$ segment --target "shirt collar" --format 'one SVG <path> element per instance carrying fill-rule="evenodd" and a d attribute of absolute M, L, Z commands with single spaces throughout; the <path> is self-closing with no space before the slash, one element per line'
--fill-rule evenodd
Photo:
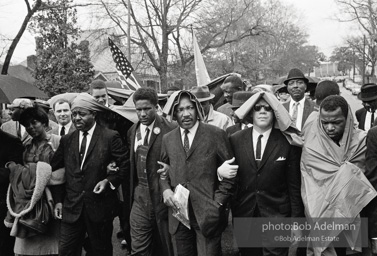
<path fill-rule="evenodd" d="M 59 124 L 59 128 L 65 127 L 65 128 L 69 129 L 71 127 L 72 123 L 72 121 L 71 121 L 65 125 L 63 125 Z"/>
<path fill-rule="evenodd" d="M 149 126 L 143 125 L 145 124 L 140 123 L 140 131 L 145 132 L 146 128 L 148 127 L 150 131 L 152 131 L 154 126 L 154 124 L 156 120 L 156 118 Z"/>
<path fill-rule="evenodd" d="M 192 128 L 188 129 L 191 134 L 194 135 L 195 135 L 199 125 L 199 122 L 201 121 L 197 120 L 195 124 Z M 180 126 L 181 135 L 184 135 L 184 131 L 185 129 L 181 127 Z"/>
<path fill-rule="evenodd" d="M 263 135 L 263 138 L 268 139 L 271 133 L 272 129 L 272 126 L 271 128 L 263 133 L 259 134 L 261 133 L 259 133 L 254 129 L 252 129 L 253 140 L 255 138 L 257 138 L 259 137 L 259 135 Z"/>
<path fill-rule="evenodd" d="M 297 102 L 301 104 L 299 105 L 302 107 L 304 107 L 305 99 L 306 99 L 304 95 L 303 99 L 302 99 L 299 101 Z M 296 101 L 295 101 L 292 99 L 291 98 L 290 104 L 290 108 L 293 108 L 295 102 L 296 104 Z"/>
<path fill-rule="evenodd" d="M 88 135 L 91 136 L 93 135 L 94 130 L 96 126 L 96 122 L 95 122 L 91 129 L 87 131 Z M 83 136 L 83 132 L 81 131 L 80 130 L 80 135 Z"/>

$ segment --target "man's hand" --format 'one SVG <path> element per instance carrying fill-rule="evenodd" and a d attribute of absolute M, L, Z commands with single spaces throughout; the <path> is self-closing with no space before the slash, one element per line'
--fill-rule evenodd
<path fill-rule="evenodd" d="M 106 188 L 109 182 L 107 179 L 105 179 L 103 180 L 99 182 L 98 182 L 94 188 L 93 192 L 97 194 L 101 194 Z"/>
<path fill-rule="evenodd" d="M 116 162 L 114 161 L 112 161 L 107 167 L 107 174 L 109 174 L 117 172 L 119 169 L 120 168 L 116 166 Z"/>
<path fill-rule="evenodd" d="M 224 162 L 219 168 L 218 166 L 217 172 L 220 177 L 229 179 L 234 178 L 237 174 L 238 169 L 238 165 L 231 165 L 235 160 L 234 156 L 232 159 L 224 161 Z"/>
<path fill-rule="evenodd" d="M 54 208 L 54 215 L 55 219 L 60 219 L 61 221 L 62 217 L 62 203 L 57 203 Z"/>
<path fill-rule="evenodd" d="M 170 169 L 170 165 L 167 164 L 159 161 L 157 161 L 158 164 L 162 166 L 163 167 L 159 169 L 158 168 L 157 173 L 160 174 L 160 179 L 165 180 L 167 177 Z"/>
<path fill-rule="evenodd" d="M 174 195 L 173 191 L 170 189 L 166 189 L 163 193 L 164 204 L 168 206 L 173 208 L 173 210 L 178 211 L 179 209 L 179 207 L 175 200 L 173 195 Z"/>

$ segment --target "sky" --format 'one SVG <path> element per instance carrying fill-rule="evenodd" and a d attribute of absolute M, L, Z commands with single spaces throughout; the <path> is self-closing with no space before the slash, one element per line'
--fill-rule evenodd
<path fill-rule="evenodd" d="M 309 44 L 318 46 L 320 51 L 329 57 L 335 47 L 341 45 L 347 35 L 355 26 L 348 23 L 343 23 L 336 20 L 336 15 L 340 15 L 334 0 L 280 0 L 281 2 L 292 5 L 297 11 L 300 17 L 300 24 L 309 36 Z M 0 36 L 5 35 L 12 40 L 16 35 L 26 14 L 26 6 L 24 0 L 0 0 Z M 24 34 L 15 51 L 12 60 L 12 64 L 17 64 L 25 60 L 28 55 L 35 54 L 35 43 L 34 38 L 27 30 Z M 3 54 L 2 61 L 5 55 Z"/>

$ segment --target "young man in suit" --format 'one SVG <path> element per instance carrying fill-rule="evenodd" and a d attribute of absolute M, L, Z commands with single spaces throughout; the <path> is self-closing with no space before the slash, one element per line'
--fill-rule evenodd
<path fill-rule="evenodd" d="M 139 88 L 133 95 L 136 111 L 139 121 L 132 126 L 128 132 L 128 143 L 130 146 L 130 190 L 129 209 L 131 209 L 130 217 L 131 237 L 132 241 L 131 245 L 132 255 L 164 255 L 169 256 L 174 254 L 170 235 L 168 229 L 168 208 L 161 200 L 161 196 L 159 188 L 159 176 L 157 172 L 159 168 L 158 160 L 160 160 L 162 137 L 176 127 L 168 122 L 165 118 L 158 116 L 157 112 L 158 98 L 157 92 L 151 88 Z"/>
<path fill-rule="evenodd" d="M 300 169 L 300 160 L 301 150 L 299 147 L 291 145 L 280 129 L 275 127 L 287 127 L 287 117 L 289 121 L 288 126 L 292 125 L 287 112 L 281 105 L 274 95 L 263 92 L 258 92 L 245 102 L 242 107 L 234 113 L 241 118 L 248 116 L 252 119 L 253 127 L 237 132 L 230 136 L 230 140 L 236 161 L 239 166 L 237 174 L 238 182 L 238 191 L 233 201 L 232 210 L 233 218 L 241 218 L 250 217 L 254 218 L 261 217 L 265 218 L 272 217 L 304 217 L 303 206 L 300 191 L 301 180 Z M 241 255 L 287 255 L 289 248 L 240 248 Z M 240 115 L 241 111 L 245 114 Z M 286 124 L 282 125 L 284 121 Z"/>
<path fill-rule="evenodd" d="M 116 189 L 121 183 L 126 173 L 129 169 L 128 154 L 118 132 L 101 127 L 96 121 L 96 112 L 104 110 L 103 106 L 95 101 L 92 96 L 78 95 L 72 103 L 72 112 L 73 122 L 77 130 L 67 135 L 63 136 L 51 162 L 52 169 L 56 170 L 65 166 L 65 177 L 66 181 L 55 206 L 55 216 L 62 219 L 59 249 L 60 255 L 76 255 L 77 251 L 81 246 L 87 232 L 94 255 L 112 255 L 112 240 L 113 222 L 118 201 Z M 119 169 L 108 174 L 107 167 L 113 160 Z"/>
<path fill-rule="evenodd" d="M 168 177 L 160 180 L 161 188 L 165 204 L 169 207 L 169 230 L 173 237 L 173 243 L 175 255 L 187 255 L 214 256 L 221 255 L 221 235 L 228 222 L 225 210 L 228 200 L 234 192 L 235 184 L 235 179 L 226 179 L 218 180 L 217 169 L 226 165 L 233 156 L 226 133 L 218 127 L 203 123 L 203 113 L 199 102 L 193 94 L 187 91 L 180 91 L 176 96 L 170 112 L 180 126 L 163 136 L 161 158 L 162 162 L 169 165 Z M 178 205 L 173 196 L 173 189 L 180 184 L 189 190 L 188 208 L 190 229 L 181 223 L 172 215 L 173 209 L 177 210 Z"/>
<path fill-rule="evenodd" d="M 75 126 L 72 124 L 71 115 L 72 115 L 71 108 L 69 101 L 65 99 L 60 99 L 54 103 L 53 108 L 54 113 L 59 126 L 53 129 L 52 128 L 52 133 L 58 135 L 62 136 L 72 132 L 76 130 Z"/>
<path fill-rule="evenodd" d="M 22 144 L 19 138 L 0 130 L 0 190 L 0 219 L 4 220 L 7 212 L 6 199 L 7 190 L 9 183 L 9 176 L 10 172 L 7 167 L 7 163 L 14 162 L 18 164 L 22 164 L 24 162 L 22 160 L 23 148 Z M 10 237 L 10 229 L 5 227 L 3 220 L 0 224 L 0 254 L 8 256 L 14 255 L 13 251 L 14 247 L 14 237 Z"/>
<path fill-rule="evenodd" d="M 305 97 L 305 93 L 307 88 L 308 79 L 304 75 L 301 70 L 294 68 L 289 71 L 287 78 L 284 83 L 287 87 L 287 91 L 291 96 L 291 100 L 283 104 L 289 113 L 297 129 L 301 131 L 304 125 L 306 120 L 310 114 L 310 113 L 314 111 L 315 103 Z"/>
<path fill-rule="evenodd" d="M 359 109 L 355 112 L 356 118 L 358 122 L 358 128 L 367 131 L 375 125 L 375 120 L 377 117 L 376 111 L 377 109 L 377 84 L 372 83 L 368 84 L 364 84 L 361 88 L 361 90 L 358 95 L 358 99 L 362 100 L 363 108 Z"/>

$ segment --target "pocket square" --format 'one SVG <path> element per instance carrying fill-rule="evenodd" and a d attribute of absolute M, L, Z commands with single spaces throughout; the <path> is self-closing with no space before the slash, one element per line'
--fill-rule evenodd
<path fill-rule="evenodd" d="M 275 161 L 285 161 L 286 159 L 287 158 L 280 156 L 282 157 L 280 157 Z"/>

